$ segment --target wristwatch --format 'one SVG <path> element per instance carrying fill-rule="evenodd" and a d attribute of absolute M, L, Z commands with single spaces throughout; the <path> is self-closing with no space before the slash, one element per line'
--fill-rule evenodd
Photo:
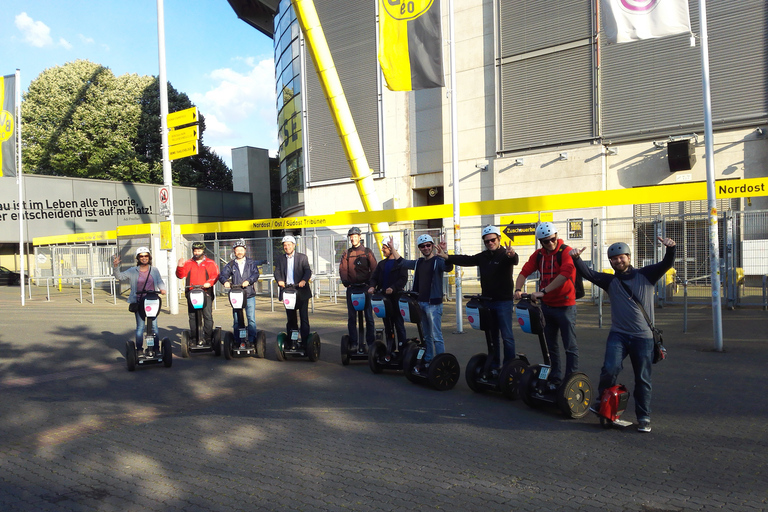
<path fill-rule="evenodd" d="M 544 288 L 545 289 L 541 289 L 541 291 L 545 296 L 548 293 L 546 289 Z"/>

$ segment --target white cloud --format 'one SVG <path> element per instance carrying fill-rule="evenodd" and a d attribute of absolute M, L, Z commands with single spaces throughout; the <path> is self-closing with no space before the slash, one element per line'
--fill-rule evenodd
<path fill-rule="evenodd" d="M 78 34 L 78 36 L 81 42 L 85 44 L 92 44 L 95 42 L 93 38 L 88 37 L 82 34 Z"/>
<path fill-rule="evenodd" d="M 274 78 L 274 67 L 272 59 L 267 59 L 257 62 L 252 58 L 240 58 L 239 60 L 249 65 L 249 70 L 243 73 L 228 68 L 216 69 L 207 76 L 216 84 L 206 93 L 192 93 L 190 96 L 206 119 L 205 143 L 213 147 L 227 148 L 253 145 L 273 149 L 277 147 Z"/>
<path fill-rule="evenodd" d="M 36 47 L 41 47 L 53 45 L 53 40 L 50 34 L 50 28 L 42 22 L 33 20 L 25 11 L 15 17 L 15 25 L 22 33 L 26 42 Z"/>
<path fill-rule="evenodd" d="M 59 45 L 63 47 L 68 50 L 71 49 L 72 49 L 73 46 L 66 40 L 62 38 L 60 38 L 59 41 Z"/>

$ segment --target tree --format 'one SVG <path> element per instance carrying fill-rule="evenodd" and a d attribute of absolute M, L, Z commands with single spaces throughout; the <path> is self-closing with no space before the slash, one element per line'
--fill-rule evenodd
<path fill-rule="evenodd" d="M 128 74 L 117 77 L 106 67 L 83 59 L 45 70 L 31 84 L 22 102 L 22 121 L 23 155 L 27 172 L 42 174 L 158 184 L 163 182 L 160 125 L 159 87 L 157 78 Z M 201 115 L 199 155 L 172 162 L 173 182 L 179 185 L 221 190 L 232 190 L 232 174 L 222 160 L 203 144 L 204 122 Z M 169 84 L 168 89 L 170 113 L 193 106 L 187 95 L 178 92 Z"/>

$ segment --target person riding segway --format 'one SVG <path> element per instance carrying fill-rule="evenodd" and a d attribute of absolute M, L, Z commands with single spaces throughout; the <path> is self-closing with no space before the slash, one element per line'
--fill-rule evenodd
<path fill-rule="evenodd" d="M 346 299 L 348 315 L 348 333 L 342 336 L 341 343 L 341 356 L 343 365 L 349 364 L 350 360 L 367 360 L 369 348 L 375 340 L 375 328 L 370 298 L 366 292 L 370 286 L 370 281 L 377 264 L 373 251 L 362 244 L 361 231 L 358 227 L 351 227 L 347 235 L 351 246 L 342 254 L 339 265 L 339 277 L 346 290 Z"/>
<path fill-rule="evenodd" d="M 213 287 L 219 275 L 218 267 L 213 261 L 205 256 L 205 243 L 197 241 L 192 244 L 193 258 L 185 261 L 183 257 L 178 260 L 176 271 L 177 278 L 186 280 L 186 293 L 190 329 L 182 332 L 181 352 L 183 357 L 189 357 L 190 353 L 213 351 L 216 356 L 221 355 L 221 327 L 214 328 L 212 313 Z"/>

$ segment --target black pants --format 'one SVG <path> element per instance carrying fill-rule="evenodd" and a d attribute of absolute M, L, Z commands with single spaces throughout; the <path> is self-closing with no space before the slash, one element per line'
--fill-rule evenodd
<path fill-rule="evenodd" d="M 298 329 L 297 317 L 300 317 L 301 325 L 300 330 L 301 340 L 306 343 L 309 337 L 310 329 L 308 318 L 308 306 L 309 300 L 300 298 L 297 293 L 296 300 L 295 309 L 286 309 L 287 322 L 286 326 L 287 332 Z"/>
<path fill-rule="evenodd" d="M 212 302 L 212 293 L 206 290 L 204 295 L 205 299 L 204 305 L 202 309 L 203 323 L 203 336 L 205 341 L 210 341 L 212 337 L 213 331 Z M 196 310 L 193 308 L 187 291 L 188 314 L 190 329 L 190 336 L 191 340 L 197 340 L 197 329 Z"/>
<path fill-rule="evenodd" d="M 351 288 L 346 288 L 346 299 L 348 311 L 348 331 L 350 343 L 353 345 L 358 343 L 357 320 L 358 311 L 355 310 L 351 300 L 352 291 Z M 371 304 L 370 295 L 366 293 L 365 298 L 364 319 L 365 317 L 365 332 L 366 342 L 368 346 L 372 345 L 375 339 L 375 327 L 372 308 Z"/>

